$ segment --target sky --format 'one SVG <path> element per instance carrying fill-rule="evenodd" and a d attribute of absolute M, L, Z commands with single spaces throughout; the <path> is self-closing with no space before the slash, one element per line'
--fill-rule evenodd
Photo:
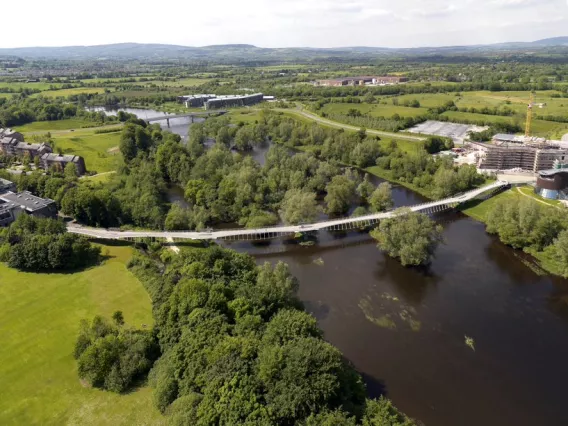
<path fill-rule="evenodd" d="M 568 0 L 280 0 L 211 0 L 207 1 L 185 0 L 144 0 L 130 1 L 104 0 L 88 3 L 71 0 L 39 0 L 13 1 L 3 0 L 1 47 L 93 45 L 128 42 L 177 44 L 187 46 L 240 43 L 251 44 L 261 47 L 336 47 L 349 46 L 408 47 L 483 44 L 510 41 L 532 41 L 549 37 L 568 36 Z"/>

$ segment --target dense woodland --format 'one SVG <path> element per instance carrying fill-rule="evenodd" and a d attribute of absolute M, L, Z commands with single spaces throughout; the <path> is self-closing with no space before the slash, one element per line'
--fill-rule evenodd
<path fill-rule="evenodd" d="M 37 172 L 17 179 L 18 187 L 56 200 L 62 212 L 88 225 L 110 227 L 129 225 L 148 228 L 173 230 L 200 229 L 220 223 L 236 223 L 249 227 L 274 225 L 280 221 L 295 224 L 312 221 L 322 211 L 330 216 L 345 215 L 353 203 L 377 212 L 377 205 L 369 204 L 369 197 L 376 189 L 359 169 L 377 165 L 398 180 L 411 183 L 436 198 L 441 198 L 483 183 L 484 179 L 470 166 L 455 168 L 450 159 L 434 158 L 428 154 L 445 147 L 446 141 L 432 137 L 422 149 L 411 155 L 401 151 L 394 142 L 382 149 L 375 137 L 368 137 L 364 132 L 354 133 L 326 129 L 315 124 L 307 125 L 277 113 L 266 112 L 258 123 L 232 127 L 226 118 L 209 119 L 205 124 L 194 124 L 187 146 L 181 143 L 179 136 L 161 131 L 157 125 L 145 127 L 143 122 L 129 118 L 122 132 L 120 149 L 125 164 L 106 184 L 95 184 L 57 173 L 46 175 Z M 172 185 L 183 187 L 189 208 L 167 204 L 166 189 Z M 263 166 L 245 154 L 252 146 L 272 142 Z M 207 150 L 204 143 L 209 138 L 217 142 Z M 355 190 L 364 182 L 365 194 Z M 306 152 L 291 151 L 302 147 Z"/>
<path fill-rule="evenodd" d="M 100 248 L 93 246 L 85 237 L 68 233 L 64 222 L 52 219 L 42 219 L 22 214 L 9 227 L 0 229 L 0 262 L 7 262 L 9 266 L 20 270 L 40 272 L 54 270 L 74 270 L 95 264 L 99 260 Z"/>
<path fill-rule="evenodd" d="M 559 269 L 561 274 L 568 278 L 568 220 L 563 209 L 544 206 L 533 200 L 524 197 L 520 199 L 500 199 L 487 214 L 487 232 L 497 234 L 502 242 L 517 249 L 521 249 L 529 253 L 543 252 L 561 264 Z"/>
<path fill-rule="evenodd" d="M 114 323 L 99 317 L 94 318 L 91 324 L 83 321 L 75 350 L 80 376 L 94 386 L 121 393 L 137 383 L 154 364 L 148 378 L 154 389 L 154 402 L 172 425 L 373 425 L 410 426 L 415 423 L 399 412 L 387 399 L 371 400 L 365 397 L 365 386 L 359 376 L 338 350 L 323 340 L 314 318 L 305 312 L 296 296 L 298 282 L 289 272 L 285 264 L 257 266 L 251 256 L 216 247 L 185 250 L 174 256 L 167 252 L 140 252 L 130 261 L 130 268 L 143 283 L 151 296 L 156 324 L 152 331 L 136 331 L 124 327 L 122 315 L 115 312 Z"/>

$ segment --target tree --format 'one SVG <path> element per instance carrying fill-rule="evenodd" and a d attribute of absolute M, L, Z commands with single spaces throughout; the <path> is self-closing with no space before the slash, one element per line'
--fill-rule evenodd
<path fill-rule="evenodd" d="M 394 205 L 392 197 L 392 188 L 389 182 L 383 182 L 374 190 L 369 198 L 369 203 L 373 211 L 378 212 L 385 211 L 389 209 Z"/>
<path fill-rule="evenodd" d="M 353 181 L 343 174 L 338 176 L 334 176 L 331 181 L 326 187 L 327 194 L 325 198 L 326 206 L 326 214 L 341 214 L 347 212 L 355 189 L 355 185 Z"/>
<path fill-rule="evenodd" d="M 76 165 L 71 162 L 65 165 L 64 174 L 66 180 L 69 181 L 73 181 L 77 180 L 77 178 L 78 174 Z"/>
<path fill-rule="evenodd" d="M 303 191 L 299 189 L 292 189 L 287 191 L 281 204 L 280 215 L 283 220 L 286 224 L 296 224 L 313 222 L 316 218 L 318 213 L 318 207 L 314 193 Z"/>
<path fill-rule="evenodd" d="M 433 154 L 439 152 L 443 150 L 448 150 L 453 148 L 454 146 L 453 140 L 450 138 L 445 138 L 437 136 L 429 136 L 424 143 L 424 147 L 427 152 Z"/>
<path fill-rule="evenodd" d="M 112 316 L 112 318 L 115 324 L 120 327 L 124 325 L 124 319 L 122 311 L 115 311 Z"/>
<path fill-rule="evenodd" d="M 562 274 L 564 277 L 568 277 L 568 230 L 563 230 L 565 231 L 560 232 L 554 243 L 553 248 L 556 255 L 559 260 L 563 266 Z"/>
<path fill-rule="evenodd" d="M 240 151 L 246 151 L 251 150 L 256 142 L 255 136 L 253 131 L 250 126 L 243 126 L 236 132 L 234 142 L 235 148 Z"/>
<path fill-rule="evenodd" d="M 178 202 L 173 203 L 166 217 L 165 222 L 165 229 L 169 231 L 180 230 L 187 230 L 191 229 L 192 225 L 192 218 L 190 210 L 181 206 Z"/>
<path fill-rule="evenodd" d="M 357 192 L 365 204 L 369 199 L 371 195 L 374 191 L 375 190 L 375 186 L 370 182 L 368 173 L 366 173 L 363 180 L 359 185 L 357 188 Z"/>
<path fill-rule="evenodd" d="M 414 265 L 420 265 L 429 263 L 439 243 L 442 242 L 442 227 L 436 224 L 424 214 L 408 211 L 402 209 L 397 212 L 395 217 L 387 219 L 381 221 L 379 227 L 374 229 L 370 234 L 378 242 L 378 246 L 381 250 L 386 251 L 389 256 L 400 259 L 403 266 Z"/>
<path fill-rule="evenodd" d="M 216 143 L 218 143 L 228 147 L 230 146 L 231 138 L 228 128 L 225 126 L 221 127 L 220 127 L 216 135 Z"/>

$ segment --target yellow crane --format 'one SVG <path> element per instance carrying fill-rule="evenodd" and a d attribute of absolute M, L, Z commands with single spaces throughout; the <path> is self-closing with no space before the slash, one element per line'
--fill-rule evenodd
<path fill-rule="evenodd" d="M 531 92 L 530 98 L 527 111 L 527 115 L 525 131 L 525 137 L 530 137 L 532 121 L 533 108 L 534 104 L 534 94 L 535 93 Z"/>

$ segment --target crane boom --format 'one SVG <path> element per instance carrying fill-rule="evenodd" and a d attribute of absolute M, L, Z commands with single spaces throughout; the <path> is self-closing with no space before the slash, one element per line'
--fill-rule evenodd
<path fill-rule="evenodd" d="M 530 137 L 532 122 L 533 109 L 534 101 L 534 94 L 531 92 L 530 98 L 527 111 L 527 115 L 525 131 L 525 137 Z"/>

